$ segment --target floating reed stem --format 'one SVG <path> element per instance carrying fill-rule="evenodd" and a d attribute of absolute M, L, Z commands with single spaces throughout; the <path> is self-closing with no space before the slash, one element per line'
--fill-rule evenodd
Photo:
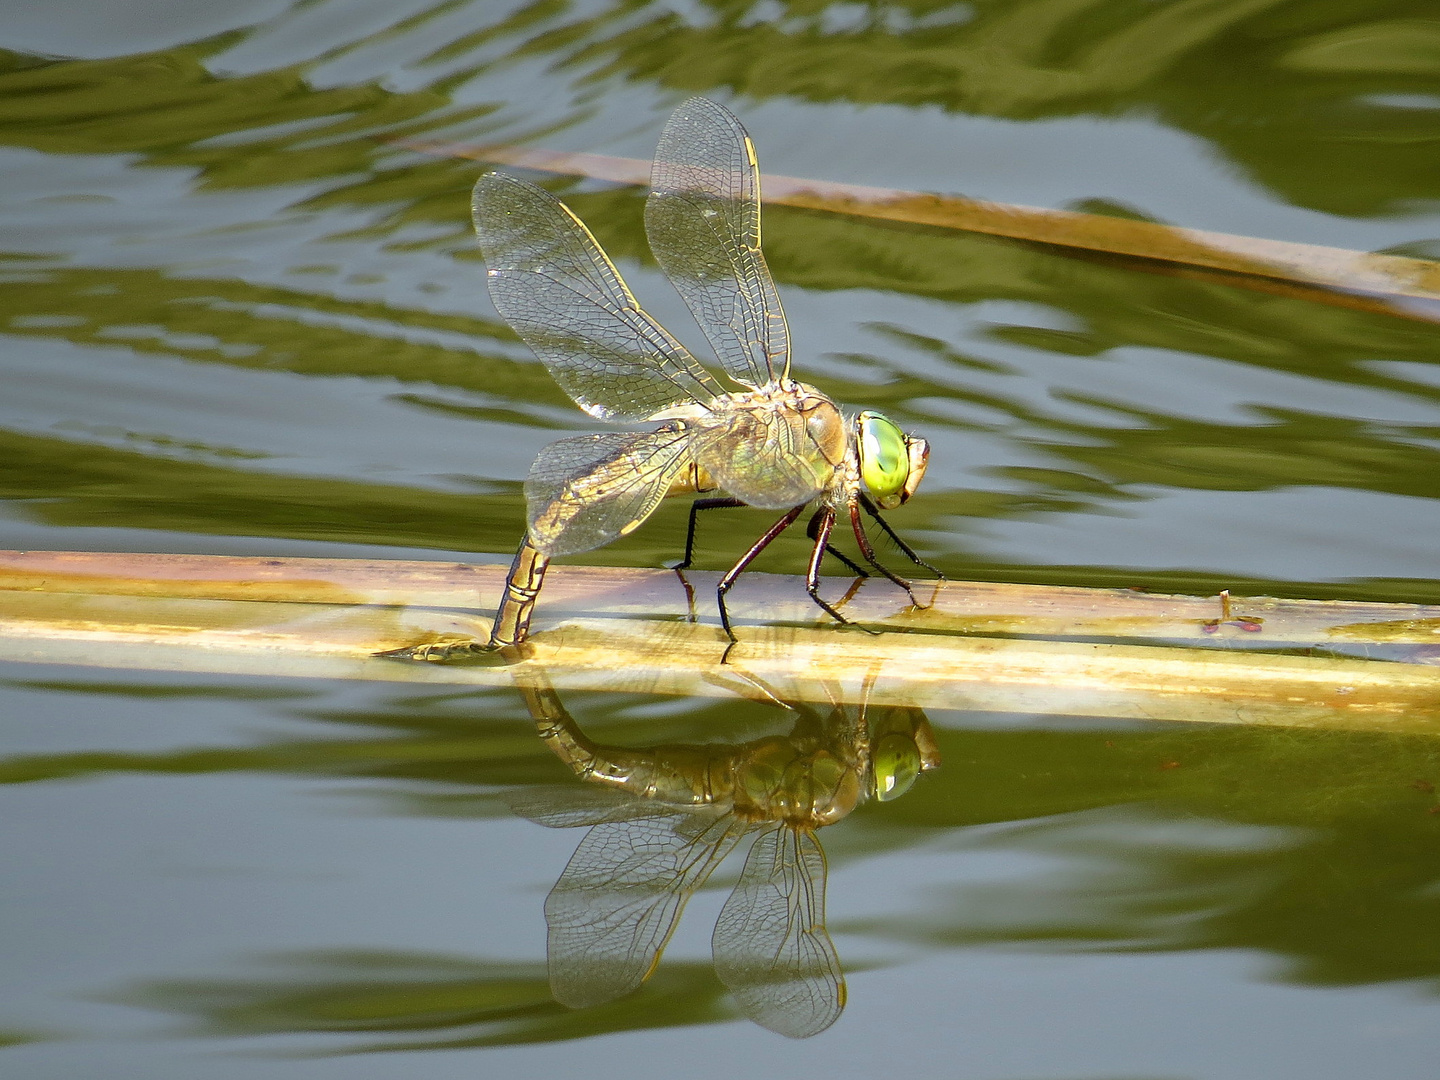
<path fill-rule="evenodd" d="M 503 585 L 504 565 L 401 561 L 0 551 L 0 659 L 143 669 L 499 686 L 538 666 L 556 687 L 673 694 L 729 694 L 737 672 L 760 679 L 782 698 L 823 701 L 836 691 L 859 698 L 866 683 L 871 701 L 934 708 L 1398 730 L 1440 729 L 1440 606 L 1236 597 L 1224 622 L 1219 600 L 1118 590 L 948 581 L 924 585 L 919 595 L 930 607 L 912 610 L 889 583 L 865 581 L 844 604 L 848 616 L 884 633 L 874 636 L 828 624 L 792 576 L 748 574 L 729 596 L 741 643 L 728 655 L 713 610 L 714 574 L 572 566 L 554 567 L 537 611 L 534 635 L 519 664 L 441 665 L 378 658 L 377 651 L 457 636 L 484 637 Z M 827 595 L 839 596 L 850 581 L 827 581 Z"/>

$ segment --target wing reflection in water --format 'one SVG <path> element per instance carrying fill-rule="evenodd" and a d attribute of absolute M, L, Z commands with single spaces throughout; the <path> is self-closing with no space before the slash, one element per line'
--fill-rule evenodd
<path fill-rule="evenodd" d="M 629 748 L 597 744 L 586 737 L 542 675 L 515 673 L 542 739 L 587 785 L 515 793 L 510 803 L 517 812 L 546 827 L 590 827 L 546 901 L 549 975 L 555 999 L 577 1008 L 602 1004 L 637 989 L 652 974 L 688 900 L 743 838 L 754 836 L 740 879 L 722 909 L 712 939 L 716 972 L 748 1017 L 774 1031 L 797 1039 L 817 1034 L 836 1022 L 845 1004 L 845 987 L 840 961 L 825 925 L 826 861 L 815 831 L 840 820 L 871 796 L 885 801 L 903 795 L 919 774 L 939 765 L 938 749 L 925 715 L 918 707 L 782 704 L 796 716 L 791 732 L 739 744 L 671 745 Z"/>

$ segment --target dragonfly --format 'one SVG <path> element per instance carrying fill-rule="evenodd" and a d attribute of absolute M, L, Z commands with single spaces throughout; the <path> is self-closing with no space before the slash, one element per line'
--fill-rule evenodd
<path fill-rule="evenodd" d="M 691 563 L 698 511 L 743 505 L 785 512 L 719 581 L 716 592 L 721 624 L 732 645 L 736 640 L 725 598 L 742 571 L 813 504 L 806 590 L 817 605 L 841 624 L 853 623 L 820 595 L 820 567 L 827 550 L 863 575 L 867 572 L 829 545 L 838 515 L 846 514 L 865 561 L 915 599 L 910 583 L 879 563 L 861 518 L 868 514 L 910 560 L 941 576 L 895 533 L 878 511 L 899 506 L 913 495 L 925 472 L 930 447 L 880 413 L 867 410 L 848 420 L 826 393 L 790 377 L 790 330 L 761 249 L 759 167 L 753 143 L 733 113 L 699 96 L 682 104 L 667 121 L 656 151 L 645 215 L 646 236 L 657 261 L 694 316 L 734 388 L 725 388 L 674 336 L 643 310 L 585 224 L 550 192 L 514 176 L 494 171 L 479 177 L 472 198 L 473 219 L 494 306 L 580 408 L 598 420 L 655 426 L 649 430 L 590 434 L 557 441 L 541 449 L 524 484 L 528 529 L 511 567 L 489 640 L 428 644 L 390 654 L 439 661 L 506 649 L 524 642 L 550 560 L 593 550 L 634 531 L 669 496 L 694 495 L 683 567 Z"/>
<path fill-rule="evenodd" d="M 711 939 L 716 972 L 748 1018 L 787 1037 L 804 1038 L 825 1030 L 840 1017 L 847 998 L 841 963 L 825 925 L 826 861 L 815 830 L 834 824 L 871 797 L 885 802 L 906 794 L 920 773 L 939 766 L 939 750 L 924 712 L 916 707 L 832 704 L 829 710 L 781 702 L 797 716 L 791 732 L 739 744 L 663 745 L 637 748 L 600 745 L 585 736 L 541 673 L 517 679 L 544 742 L 588 785 L 522 790 L 510 794 L 511 809 L 546 827 L 590 827 L 545 902 L 551 990 L 557 1000 L 576 1009 L 600 1005 L 639 989 L 656 967 L 687 903 L 729 853 L 753 836 L 739 880 L 721 910 Z"/>

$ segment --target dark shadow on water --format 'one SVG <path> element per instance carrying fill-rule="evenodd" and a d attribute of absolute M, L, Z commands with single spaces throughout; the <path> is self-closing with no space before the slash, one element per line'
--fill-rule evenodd
<path fill-rule="evenodd" d="M 104 999 L 191 1018 L 190 1034 L 213 1038 L 296 1035 L 341 1037 L 327 1044 L 297 1050 L 291 1042 L 277 1054 L 361 1053 L 476 1048 L 578 1039 L 626 1031 L 729 1022 L 737 1015 L 707 963 L 671 963 L 634 998 L 586 1010 L 572 1010 L 552 1000 L 544 964 L 527 965 L 453 957 L 357 951 L 281 955 L 263 962 L 255 977 L 157 981 L 108 995 Z"/>

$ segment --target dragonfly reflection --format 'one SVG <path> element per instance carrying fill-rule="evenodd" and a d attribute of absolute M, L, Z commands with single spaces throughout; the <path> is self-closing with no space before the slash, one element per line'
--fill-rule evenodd
<path fill-rule="evenodd" d="M 820 1033 L 836 1021 L 845 1005 L 845 986 L 839 958 L 825 926 L 826 861 L 815 831 L 842 819 L 867 799 L 893 800 L 907 791 L 919 773 L 939 765 L 938 749 L 924 712 L 915 707 L 792 706 L 796 718 L 791 733 L 738 744 L 670 745 L 630 748 L 597 744 L 586 737 L 543 678 L 519 680 L 541 738 L 589 786 L 520 792 L 511 799 L 516 811 L 547 827 L 591 826 L 546 901 L 550 982 L 557 1001 L 576 1008 L 602 1004 L 637 989 L 652 974 L 688 900 L 743 838 L 754 837 L 738 882 L 720 913 L 711 941 L 716 971 L 747 1017 L 780 1034 L 800 1038 Z"/>
<path fill-rule="evenodd" d="M 873 568 L 910 593 L 911 585 L 878 562 L 861 520 L 867 513 L 911 560 L 933 570 L 893 532 L 878 511 L 899 506 L 914 493 L 924 473 L 929 446 L 872 410 L 848 419 L 825 393 L 790 377 L 790 332 L 760 246 L 759 169 L 753 145 L 738 120 L 718 103 L 694 97 L 671 115 L 657 147 L 645 217 L 647 238 L 656 259 L 698 322 L 724 371 L 740 389 L 727 389 L 639 304 L 584 224 L 548 191 L 496 171 L 480 177 L 473 192 L 473 218 L 495 307 L 581 409 L 601 420 L 659 425 L 648 431 L 593 434 L 560 440 L 542 449 L 525 482 L 528 524 L 488 641 L 426 644 L 390 655 L 444 661 L 522 643 L 550 559 L 593 550 L 635 530 L 667 496 L 721 493 L 695 501 L 683 565 L 691 560 L 697 509 L 745 505 L 786 512 L 723 577 L 716 589 L 721 625 L 735 642 L 724 596 L 752 560 L 814 503 L 808 531 L 814 545 L 805 582 L 815 603 L 842 624 L 850 621 L 819 595 L 819 570 L 828 550 L 863 575 L 865 571 L 830 547 L 829 538 L 839 513 L 848 519 L 862 556 Z"/>

